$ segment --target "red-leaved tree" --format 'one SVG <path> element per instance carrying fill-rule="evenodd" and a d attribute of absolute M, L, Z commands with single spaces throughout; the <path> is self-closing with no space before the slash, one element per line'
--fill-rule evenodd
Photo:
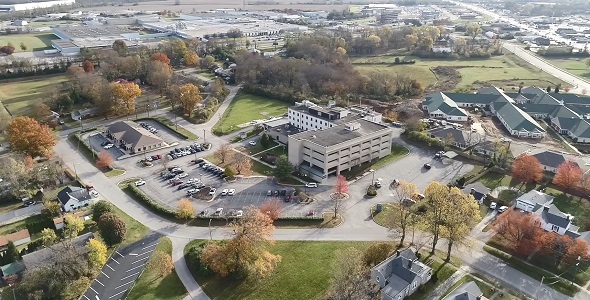
<path fill-rule="evenodd" d="M 499 216 L 494 224 L 494 230 L 498 234 L 511 243 L 512 249 L 515 253 L 524 257 L 528 256 L 539 248 L 538 242 L 539 243 L 541 236 L 544 232 L 540 225 L 541 221 L 537 215 L 522 212 L 510 209 Z"/>
<path fill-rule="evenodd" d="M 346 179 L 343 175 L 338 175 L 336 181 L 337 179 L 336 184 L 334 188 L 335 192 L 341 196 L 348 193 L 349 189 L 349 185 L 347 180 Z"/>
<path fill-rule="evenodd" d="M 283 210 L 283 207 L 281 203 L 277 198 L 273 198 L 263 203 L 259 208 L 260 211 L 264 214 L 268 215 L 273 221 L 279 218 L 280 215 Z"/>
<path fill-rule="evenodd" d="M 543 169 L 539 161 L 534 157 L 527 154 L 523 154 L 515 159 L 512 167 L 512 171 L 513 177 L 524 184 L 535 182 L 539 182 L 543 177 Z"/>
<path fill-rule="evenodd" d="M 153 61 L 160 61 L 168 65 L 170 64 L 170 60 L 167 56 L 166 54 L 162 53 L 156 53 L 152 55 L 150 59 Z"/>
<path fill-rule="evenodd" d="M 114 160 L 112 156 L 108 151 L 104 150 L 98 154 L 98 157 L 96 161 L 96 166 L 101 169 L 105 169 L 109 167 L 113 164 Z"/>
<path fill-rule="evenodd" d="M 553 179 L 553 183 L 558 186 L 565 189 L 569 189 L 577 187 L 580 183 L 583 175 L 582 171 L 578 164 L 569 159 L 564 162 L 558 166 L 557 171 Z"/>
<path fill-rule="evenodd" d="M 94 67 L 93 63 L 88 60 L 86 60 L 82 63 L 82 67 L 84 71 L 84 72 L 88 73 L 92 73 L 94 71 Z"/>

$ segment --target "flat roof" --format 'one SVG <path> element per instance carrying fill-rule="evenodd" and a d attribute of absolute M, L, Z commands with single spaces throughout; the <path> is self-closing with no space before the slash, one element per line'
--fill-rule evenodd
<path fill-rule="evenodd" d="M 382 130 L 387 129 L 391 130 L 390 127 L 365 120 L 359 119 L 349 123 L 359 123 L 361 128 L 351 131 L 346 129 L 346 124 L 322 130 L 312 131 L 308 131 L 293 135 L 290 137 L 300 140 L 305 140 L 325 147 L 329 147 L 366 135 Z"/>
<path fill-rule="evenodd" d="M 79 46 L 68 40 L 57 39 L 55 40 L 51 40 L 52 44 L 53 44 L 61 48 L 79 48 Z"/>
<path fill-rule="evenodd" d="M 54 31 L 58 31 L 64 34 L 73 39 L 76 38 L 84 38 L 82 39 L 90 38 L 113 37 L 117 36 L 120 40 L 122 34 L 130 33 L 134 33 L 135 31 L 122 27 L 114 26 L 60 26 L 53 28 Z"/>

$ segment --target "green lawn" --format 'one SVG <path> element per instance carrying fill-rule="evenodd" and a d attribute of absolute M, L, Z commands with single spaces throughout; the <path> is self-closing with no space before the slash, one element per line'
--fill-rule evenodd
<path fill-rule="evenodd" d="M 265 119 L 272 116 L 280 116 L 287 112 L 287 110 L 289 103 L 274 99 L 242 93 L 239 93 L 233 100 L 219 122 L 214 126 L 212 131 L 217 135 L 223 135 L 240 130 L 241 129 L 237 126 L 254 120 Z"/>
<path fill-rule="evenodd" d="M 25 219 L 12 223 L 4 225 L 5 226 L 0 226 L 0 235 L 4 235 L 14 233 L 23 229 L 27 228 L 27 224 L 29 223 L 33 223 L 41 221 L 46 219 L 47 217 L 44 215 L 35 215 Z M 36 204 L 39 205 L 43 205 L 41 204 Z"/>
<path fill-rule="evenodd" d="M 580 199 L 579 197 L 564 193 L 558 190 L 554 186 L 550 186 L 546 188 L 545 192 L 555 197 L 553 204 L 563 212 L 571 214 L 574 218 L 573 224 L 581 227 L 579 231 L 586 231 L 585 227 L 590 225 L 590 202 L 586 199 Z"/>
<path fill-rule="evenodd" d="M 505 175 L 494 172 L 489 172 L 477 180 L 492 190 L 500 186 L 507 186 L 511 187 L 516 188 L 524 192 L 530 191 L 532 189 L 536 188 L 536 184 L 528 184 L 523 186 L 521 183 L 515 180 L 509 175 Z"/>
<path fill-rule="evenodd" d="M 248 281 L 233 280 L 228 278 L 206 277 L 196 274 L 195 270 L 190 269 L 197 281 L 211 299 L 236 299 L 245 300 L 249 299 L 280 300 L 287 299 L 294 300 L 301 299 L 305 300 L 316 299 L 324 299 L 326 291 L 329 288 L 336 256 L 335 253 L 339 250 L 354 247 L 363 251 L 372 243 L 368 242 L 318 242 L 296 241 L 279 241 L 269 249 L 271 253 L 281 255 L 282 259 L 273 274 L 263 279 Z M 194 240 L 185 249 L 185 254 L 190 247 L 206 242 L 202 240 Z"/>
<path fill-rule="evenodd" d="M 438 286 L 455 273 L 457 269 L 449 263 L 445 263 L 441 262 L 437 259 L 430 258 L 424 255 L 420 260 L 431 267 L 433 271 L 432 279 L 425 284 L 419 287 L 419 289 L 413 294 L 405 298 L 409 300 L 419 300 L 426 299 L 428 295 L 434 291 Z"/>
<path fill-rule="evenodd" d="M 65 75 L 48 75 L 46 76 L 39 76 L 24 78 L 5 80 L 0 81 L 0 102 L 12 116 L 16 116 L 31 115 L 34 102 L 41 102 L 47 100 L 46 97 L 53 89 L 60 87 L 62 82 L 66 80 Z M 2 117 L 2 112 L 3 108 L 0 108 L 0 117 Z"/>
<path fill-rule="evenodd" d="M 119 176 L 125 174 L 126 171 L 124 170 L 113 168 L 113 169 L 104 173 L 106 177 L 112 177 Z"/>
<path fill-rule="evenodd" d="M 260 142 L 260 138 L 256 140 L 259 142 L 254 146 L 247 145 L 246 148 L 245 148 L 250 155 L 253 155 L 263 151 L 266 149 L 271 148 L 277 145 L 278 145 L 278 143 L 272 140 L 269 141 L 269 145 L 268 147 L 264 147 Z M 282 147 L 278 147 L 281 151 L 282 151 Z"/>
<path fill-rule="evenodd" d="M 115 206 L 113 206 L 117 215 L 125 222 L 127 228 L 127 232 L 124 240 L 119 247 L 124 247 L 140 240 L 150 231 L 150 229 L 136 220 L 131 217 L 121 210 Z"/>
<path fill-rule="evenodd" d="M 508 203 L 509 203 L 515 200 L 519 195 L 519 193 L 515 191 L 511 190 L 504 190 L 500 192 L 499 193 L 498 198 L 503 200 Z"/>
<path fill-rule="evenodd" d="M 405 147 L 393 144 L 391 148 L 391 154 L 380 159 L 372 162 L 366 162 L 358 166 L 353 167 L 350 171 L 346 170 L 341 173 L 349 180 L 354 178 L 372 169 L 378 169 L 390 164 L 403 157 L 409 153 L 409 150 Z"/>
<path fill-rule="evenodd" d="M 146 268 L 137 281 L 131 291 L 126 298 L 132 300 L 159 300 L 157 299 L 168 300 L 182 299 L 188 294 L 184 286 L 175 271 L 165 277 L 161 277 L 149 268 Z M 163 237 L 156 249 L 156 251 L 161 251 L 171 255 L 172 251 L 172 244 L 169 238 Z"/>
<path fill-rule="evenodd" d="M 51 47 L 51 40 L 60 39 L 52 33 L 36 33 L 34 34 L 23 34 L 1 35 L 0 38 L 0 45 L 4 46 L 10 42 L 15 46 L 15 52 L 37 51 L 43 50 L 47 49 Z M 27 50 L 23 51 L 20 47 L 21 41 L 27 48 Z"/>
<path fill-rule="evenodd" d="M 352 63 L 365 63 L 354 65 L 358 70 L 363 73 L 379 70 L 401 74 L 407 74 L 418 80 L 425 86 L 430 86 L 437 83 L 437 78 L 430 69 L 439 66 L 457 67 L 461 77 L 461 79 L 457 87 L 479 88 L 484 83 L 488 83 L 503 88 L 507 91 L 518 89 L 519 82 L 524 82 L 524 86 L 534 85 L 541 86 L 554 85 L 560 82 L 564 88 L 567 84 L 556 78 L 535 68 L 513 54 L 506 54 L 499 56 L 495 56 L 488 59 L 464 59 L 460 60 L 442 59 L 425 59 L 409 56 L 406 57 L 400 56 L 400 60 L 416 60 L 416 63 L 411 65 L 393 65 L 396 56 L 368 57 L 354 59 Z M 455 87 L 446 86 L 441 88 L 453 90 Z M 446 78 L 439 78 L 438 80 L 442 80 Z"/>
<path fill-rule="evenodd" d="M 573 74 L 590 80 L 590 67 L 586 63 L 587 58 L 558 58 L 542 57 L 546 60 L 552 64 Z"/>
<path fill-rule="evenodd" d="M 288 148 L 285 146 L 281 145 L 281 146 L 276 147 L 266 151 L 260 154 L 271 154 L 276 156 L 287 155 Z"/>

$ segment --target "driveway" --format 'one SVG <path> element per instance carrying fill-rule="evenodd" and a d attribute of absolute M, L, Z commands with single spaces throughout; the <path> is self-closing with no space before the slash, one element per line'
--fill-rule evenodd
<path fill-rule="evenodd" d="M 109 140 L 105 138 L 102 134 L 98 133 L 91 133 L 82 137 L 86 138 L 93 149 L 98 153 L 103 152 L 101 151 L 106 151 L 110 153 L 114 160 L 116 160 L 120 157 L 126 154 L 115 145 L 109 149 L 105 149 L 100 145 L 104 142 L 110 142 Z"/>

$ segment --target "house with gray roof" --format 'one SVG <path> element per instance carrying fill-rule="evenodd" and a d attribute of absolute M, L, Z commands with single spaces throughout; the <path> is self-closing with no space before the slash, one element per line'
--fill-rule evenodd
<path fill-rule="evenodd" d="M 473 146 L 479 143 L 483 139 L 481 135 L 477 133 L 462 130 L 451 127 L 440 127 L 429 130 L 428 133 L 432 138 L 437 138 L 444 143 L 442 144 L 453 146 L 464 150 Z"/>
<path fill-rule="evenodd" d="M 544 170 L 550 172 L 555 173 L 560 165 L 566 161 L 566 158 L 562 154 L 550 151 L 542 151 L 532 155 L 534 157 L 538 160 L 543 167 Z"/>
<path fill-rule="evenodd" d="M 500 97 L 490 106 L 490 110 L 499 120 L 504 126 L 510 135 L 514 136 L 530 138 L 543 138 L 545 135 L 545 131 L 541 125 L 531 116 L 516 106 L 515 101 L 505 95 Z"/>
<path fill-rule="evenodd" d="M 487 300 L 487 298 L 483 296 L 483 293 L 477 284 L 473 281 L 469 281 L 464 283 L 459 286 L 449 294 L 441 300 Z"/>
<path fill-rule="evenodd" d="M 462 190 L 465 194 L 472 195 L 477 202 L 481 205 L 484 201 L 491 191 L 491 190 L 481 183 L 479 182 L 475 182 L 465 186 Z"/>
<path fill-rule="evenodd" d="M 428 95 L 423 103 L 423 109 L 427 111 L 430 117 L 452 121 L 461 121 L 465 122 L 468 120 L 468 116 L 467 112 L 463 109 L 459 107 L 457 103 L 443 93 L 439 92 Z"/>
<path fill-rule="evenodd" d="M 159 137 L 150 132 L 136 123 L 131 121 L 119 121 L 110 125 L 106 130 L 108 137 L 112 139 L 117 145 L 131 153 L 139 153 L 154 150 L 162 147 L 167 144 Z"/>
<path fill-rule="evenodd" d="M 409 259 L 400 253 L 389 257 L 379 264 L 372 268 L 371 273 L 371 279 L 376 282 L 380 289 L 383 300 L 400 300 L 412 294 L 422 285 L 429 281 L 432 276 L 432 269 L 428 266 L 420 262 L 416 259 Z"/>
<path fill-rule="evenodd" d="M 60 202 L 62 211 L 66 212 L 70 212 L 90 205 L 93 197 L 88 189 L 72 186 L 68 186 L 57 193 L 57 198 Z"/>
<path fill-rule="evenodd" d="M 94 234 L 90 232 L 79 236 L 72 239 L 71 248 L 69 244 L 59 243 L 54 245 L 48 248 L 44 248 L 28 254 L 22 256 L 22 260 L 27 270 L 31 270 L 37 268 L 41 268 L 56 263 L 55 258 L 58 253 L 66 251 L 66 249 L 70 248 L 78 255 L 85 255 L 88 251 L 86 245 L 89 241 L 89 240 L 94 238 Z"/>

